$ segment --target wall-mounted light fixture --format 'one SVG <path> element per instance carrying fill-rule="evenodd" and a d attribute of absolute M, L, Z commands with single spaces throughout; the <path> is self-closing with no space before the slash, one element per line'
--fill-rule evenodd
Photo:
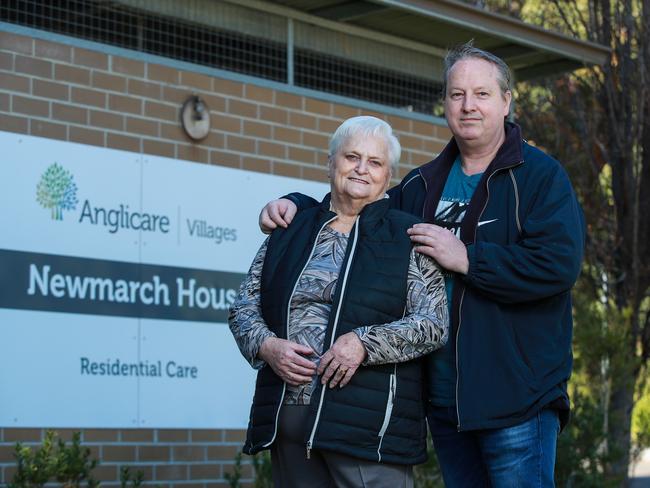
<path fill-rule="evenodd" d="M 201 98 L 197 95 L 191 95 L 184 103 L 181 110 L 181 120 L 183 128 L 188 136 L 192 139 L 197 141 L 203 139 L 208 135 L 210 128 L 210 119 L 209 108 Z"/>

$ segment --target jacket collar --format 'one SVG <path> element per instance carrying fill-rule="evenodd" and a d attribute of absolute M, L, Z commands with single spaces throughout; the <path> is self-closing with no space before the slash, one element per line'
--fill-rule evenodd
<path fill-rule="evenodd" d="M 445 185 L 448 176 L 454 162 L 460 152 L 456 141 L 453 137 L 439 155 L 433 160 L 420 168 L 420 173 L 427 184 L 427 196 L 424 204 L 423 215 L 428 222 L 432 218 Z M 523 163 L 523 147 L 520 127 L 516 124 L 511 122 L 505 122 L 505 139 L 494 158 L 487 168 L 482 178 L 483 183 L 492 174 L 501 169 Z"/>
<path fill-rule="evenodd" d="M 494 159 L 487 168 L 485 172 L 489 174 L 502 168 L 514 165 L 523 161 L 523 147 L 520 127 L 516 124 L 511 122 L 505 122 L 505 140 L 497 152 Z M 421 167 L 420 171 L 422 175 L 428 182 L 433 181 L 435 177 L 438 177 L 442 171 L 447 175 L 460 152 L 456 141 L 453 137 L 439 155 L 435 159 Z"/>
<path fill-rule="evenodd" d="M 359 221 L 362 229 L 368 227 L 382 218 L 390 208 L 390 198 L 384 198 L 368 204 L 361 210 Z M 328 193 L 319 205 L 318 221 L 324 222 L 336 216 L 336 214 L 330 210 L 331 198 L 331 193 Z"/>

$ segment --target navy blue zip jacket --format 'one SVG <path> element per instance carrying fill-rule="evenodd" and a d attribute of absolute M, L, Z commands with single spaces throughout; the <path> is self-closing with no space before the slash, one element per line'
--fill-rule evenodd
<path fill-rule="evenodd" d="M 452 298 L 451 339 L 456 348 L 458 378 L 456 396 L 460 430 L 508 427 L 523 422 L 548 405 L 568 404 L 566 384 L 572 370 L 572 312 L 570 290 L 579 274 L 583 253 L 585 230 L 584 217 L 567 175 L 560 163 L 522 140 L 519 126 L 506 122 L 506 139 L 482 177 L 470 203 L 461 226 L 461 239 L 467 247 L 469 266 L 467 276 L 456 275 Z M 451 168 L 460 151 L 453 138 L 434 160 L 410 172 L 399 185 L 389 190 L 392 205 L 431 222 Z M 314 205 L 311 201 L 292 193 L 291 199 L 302 207 Z M 564 426 L 566 415 L 560 415 Z"/>

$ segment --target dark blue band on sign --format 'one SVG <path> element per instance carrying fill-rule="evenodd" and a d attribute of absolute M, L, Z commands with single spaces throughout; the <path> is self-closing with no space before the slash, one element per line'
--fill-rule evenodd
<path fill-rule="evenodd" d="M 92 259 L 0 249 L 0 308 L 158 319 L 211 322 L 226 322 L 229 308 L 237 294 L 239 286 L 245 275 L 237 273 Z"/>

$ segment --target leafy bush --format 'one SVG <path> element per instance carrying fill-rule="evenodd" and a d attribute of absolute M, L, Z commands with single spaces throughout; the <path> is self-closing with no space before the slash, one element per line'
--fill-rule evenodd
<path fill-rule="evenodd" d="M 90 449 L 80 445 L 80 433 L 74 433 L 70 447 L 52 431 L 47 431 L 41 446 L 36 450 L 17 442 L 14 453 L 17 463 L 17 470 L 7 488 L 40 488 L 52 480 L 62 484 L 64 488 L 79 488 L 84 484 L 89 488 L 97 488 L 100 484 L 92 477 L 92 472 L 99 462 L 90 458 Z"/>

